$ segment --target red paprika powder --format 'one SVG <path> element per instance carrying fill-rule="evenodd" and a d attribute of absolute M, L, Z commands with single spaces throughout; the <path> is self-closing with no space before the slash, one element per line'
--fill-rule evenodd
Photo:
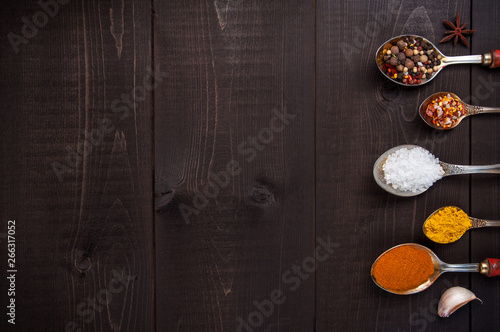
<path fill-rule="evenodd" d="M 382 287 L 390 291 L 406 291 L 414 289 L 426 282 L 435 271 L 431 256 L 425 250 L 408 245 L 403 245 L 394 248 L 383 254 L 374 264 L 372 270 L 372 275 L 376 282 Z"/>

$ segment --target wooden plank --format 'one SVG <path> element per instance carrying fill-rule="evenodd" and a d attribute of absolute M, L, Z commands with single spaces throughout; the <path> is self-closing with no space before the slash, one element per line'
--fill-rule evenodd
<path fill-rule="evenodd" d="M 424 331 L 440 331 L 458 329 L 469 324 L 469 315 L 458 315 L 451 321 L 437 319 L 437 302 L 443 290 L 452 284 L 468 285 L 468 274 L 443 275 L 429 290 L 412 296 L 397 296 L 379 289 L 370 279 L 370 268 L 375 259 L 385 250 L 395 245 L 408 242 L 420 243 L 434 250 L 443 260 L 456 263 L 467 261 L 469 245 L 467 236 L 456 244 L 445 246 L 434 244 L 425 238 L 421 230 L 423 222 L 430 213 L 441 206 L 452 205 L 467 206 L 469 195 L 468 177 L 444 178 L 427 192 L 416 198 L 399 198 L 385 192 L 376 185 L 372 175 L 373 164 L 380 154 L 392 147 L 403 144 L 416 144 L 427 148 L 442 160 L 457 163 L 468 163 L 469 133 L 467 126 L 463 126 L 445 135 L 437 134 L 420 120 L 416 109 L 425 97 L 437 91 L 453 91 L 460 95 L 469 91 L 469 68 L 457 66 L 448 68 L 429 84 L 418 88 L 399 87 L 385 79 L 377 70 L 374 57 L 377 48 L 391 37 L 406 33 L 422 34 L 434 41 L 439 41 L 445 31 L 440 20 L 453 17 L 458 9 L 468 14 L 468 1 L 453 1 L 445 6 L 429 1 L 423 3 L 404 0 L 401 4 L 388 1 L 321 1 L 317 2 L 317 117 L 316 136 L 317 236 L 331 236 L 334 242 L 340 243 L 335 256 L 317 270 L 316 303 L 317 331 Z M 445 54 L 464 51 L 448 44 L 440 46 Z"/>
<path fill-rule="evenodd" d="M 497 115 L 481 115 L 470 118 L 471 134 L 471 160 L 472 164 L 491 164 L 500 163 L 500 120 Z M 477 274 L 472 277 L 471 283 L 472 291 L 485 302 L 482 306 L 477 303 L 471 305 L 472 319 L 471 325 L 474 331 L 493 330 L 500 325 L 500 318 L 498 314 L 500 307 L 500 285 L 499 280 L 485 278 L 484 276 Z M 500 8 L 497 3 L 489 1 L 474 1 L 472 13 L 472 28 L 478 31 L 472 37 L 471 54 L 480 54 L 499 47 Z M 472 175 L 471 180 L 471 206 L 468 212 L 471 216 L 493 220 L 500 220 L 500 177 L 492 175 Z M 497 70 L 476 66 L 472 68 L 471 103 L 482 106 L 500 106 L 499 94 L 500 90 L 500 74 Z M 471 231 L 471 262 L 478 262 L 488 257 L 500 258 L 500 230 L 495 228 Z"/>
<path fill-rule="evenodd" d="M 16 220 L 16 330 L 25 331 L 41 326 L 59 331 L 150 331 L 154 329 L 153 240 L 152 191 L 151 92 L 143 90 L 151 53 L 151 12 L 148 4 L 125 1 L 101 1 L 43 2 L 51 4 L 45 9 L 35 1 L 15 1 L 3 7 L 1 16 L 7 30 L 27 40 L 19 45 L 17 54 L 6 37 L 1 44 L 1 96 L 3 108 L 0 122 L 2 127 L 1 154 L 1 207 L 2 232 L 6 231 L 7 220 Z M 6 240 L 2 239 L 1 259 L 3 277 L 6 261 Z M 23 28 L 23 16 L 29 22 L 35 19 L 39 27 Z M 3 313 L 1 331 L 12 330 Z M 2 307 L 6 308 L 8 299 L 2 294 Z M 7 290 L 4 276 L 1 281 L 2 290 Z M 130 99 L 128 107 L 121 99 Z"/>
<path fill-rule="evenodd" d="M 155 160 L 157 280 L 157 330 L 249 331 L 256 330 L 311 330 L 313 326 L 313 279 L 311 270 L 300 279 L 293 271 L 294 265 L 311 264 L 314 255 L 313 215 L 313 5 L 310 1 L 159 1 L 155 2 L 155 60 L 170 76 L 167 85 L 155 91 Z M 234 167 L 238 174 L 232 175 L 227 170 Z"/>

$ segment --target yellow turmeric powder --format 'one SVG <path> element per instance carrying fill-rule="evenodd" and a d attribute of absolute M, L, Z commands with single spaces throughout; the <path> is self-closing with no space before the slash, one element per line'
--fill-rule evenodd
<path fill-rule="evenodd" d="M 443 244 L 454 242 L 460 238 L 468 229 L 472 227 L 471 220 L 465 212 L 459 208 L 452 206 L 448 206 L 438 210 L 428 218 L 424 225 L 424 232 L 428 238 L 435 242 Z"/>

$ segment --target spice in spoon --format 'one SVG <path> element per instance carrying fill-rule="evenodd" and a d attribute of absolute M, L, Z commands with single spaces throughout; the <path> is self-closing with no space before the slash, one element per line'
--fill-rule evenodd
<path fill-rule="evenodd" d="M 427 219 L 424 225 L 424 234 L 430 239 L 435 242 L 443 244 L 451 243 L 457 241 L 466 231 L 472 227 L 471 219 L 464 211 L 457 207 L 451 206 L 447 206 L 436 211 Z"/>
<path fill-rule="evenodd" d="M 444 171 L 439 163 L 439 159 L 426 150 L 420 147 L 416 147 L 412 149 L 403 148 L 396 151 L 389 155 L 382 167 L 384 174 L 384 179 L 392 188 L 404 191 L 410 191 L 414 193 L 428 189 L 435 182 L 443 177 Z"/>
<path fill-rule="evenodd" d="M 377 284 L 389 291 L 402 292 L 414 289 L 427 282 L 435 270 L 431 257 L 427 251 L 408 245 L 400 245 L 388 251 L 378 258 L 373 267 L 372 271 L 372 275 Z"/>
<path fill-rule="evenodd" d="M 425 112 L 430 118 L 432 123 L 443 128 L 443 129 L 447 129 L 451 127 L 458 121 L 460 117 L 466 113 L 463 102 L 461 102 L 458 98 L 454 98 L 449 94 L 441 96 L 434 99 L 429 103 Z"/>
<path fill-rule="evenodd" d="M 441 64 L 442 56 L 435 51 L 432 44 L 428 43 L 420 38 L 416 38 L 408 36 L 404 36 L 399 39 L 384 45 L 381 57 L 383 71 L 391 78 L 400 82 L 411 85 L 416 84 L 420 84 L 433 76 L 438 71 Z"/>

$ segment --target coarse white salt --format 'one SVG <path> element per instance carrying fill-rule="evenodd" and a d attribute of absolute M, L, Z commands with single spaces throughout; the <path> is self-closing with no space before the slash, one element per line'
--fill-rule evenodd
<path fill-rule="evenodd" d="M 391 185 L 394 189 L 398 189 L 402 191 L 410 191 L 414 193 L 426 190 L 435 182 L 443 177 L 444 171 L 439 163 L 439 159 L 426 150 L 420 147 L 416 147 L 411 149 L 405 148 L 400 149 L 389 155 L 382 167 L 384 174 L 384 178 L 387 184 Z"/>

